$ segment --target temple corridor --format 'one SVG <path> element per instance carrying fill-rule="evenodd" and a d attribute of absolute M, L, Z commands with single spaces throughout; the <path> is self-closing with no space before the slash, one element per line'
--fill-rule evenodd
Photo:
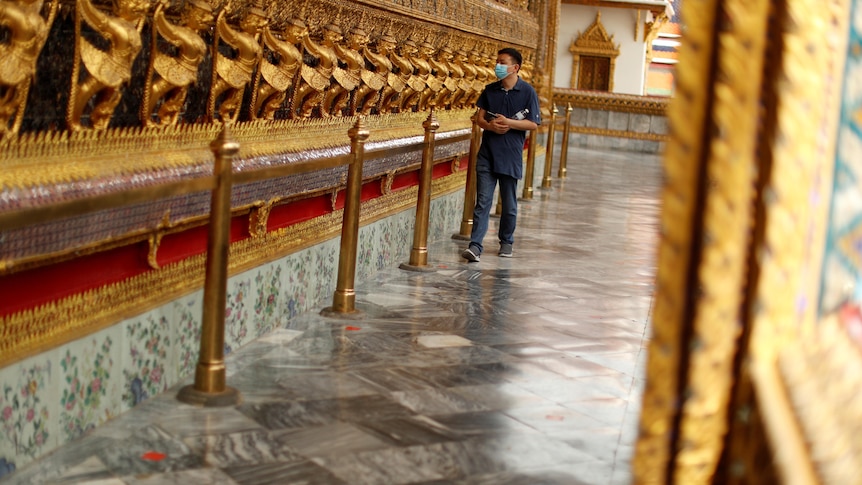
<path fill-rule="evenodd" d="M 420 274 L 389 267 L 357 285 L 357 302 L 366 317 L 348 321 L 324 318 L 315 311 L 300 315 L 272 333 L 227 356 L 228 384 L 241 391 L 243 402 L 235 407 L 203 409 L 179 403 L 174 396 L 179 387 L 150 399 L 71 444 L 0 479 L 2 483 L 192 484 L 525 484 L 622 484 L 631 482 L 630 463 L 637 434 L 655 271 L 661 175 L 661 156 L 570 147 L 567 179 L 554 178 L 552 189 L 536 189 L 533 201 L 521 201 L 513 259 L 498 258 L 494 218 L 480 263 L 467 263 L 458 256 L 466 243 L 450 239 L 450 234 L 430 234 L 429 261 L 438 271 Z"/>

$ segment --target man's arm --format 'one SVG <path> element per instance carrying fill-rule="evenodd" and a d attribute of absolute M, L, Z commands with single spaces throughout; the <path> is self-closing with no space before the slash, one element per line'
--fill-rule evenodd
<path fill-rule="evenodd" d="M 528 131 L 539 128 L 537 124 L 531 120 L 525 119 L 521 120 L 517 120 L 500 116 L 496 120 L 494 120 L 505 124 L 508 128 L 513 129 Z"/>
<path fill-rule="evenodd" d="M 512 120 L 498 114 L 489 121 L 486 118 L 487 111 L 483 108 L 479 108 L 478 125 L 484 130 L 489 130 L 498 134 L 505 134 L 510 128 L 506 122 L 514 122 L 518 120 Z"/>

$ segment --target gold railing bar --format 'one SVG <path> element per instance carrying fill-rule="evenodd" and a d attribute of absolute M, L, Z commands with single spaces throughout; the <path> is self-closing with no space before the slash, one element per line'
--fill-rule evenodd
<path fill-rule="evenodd" d="M 234 184 L 241 184 L 281 177 L 317 171 L 349 164 L 352 159 L 350 153 L 338 156 L 292 163 L 284 165 L 252 170 L 238 173 L 234 175 Z"/>
<path fill-rule="evenodd" d="M 424 141 L 398 147 L 371 149 L 365 152 L 366 155 L 364 159 L 366 161 L 394 156 L 412 152 L 420 148 L 424 145 Z M 442 146 L 468 140 L 472 137 L 470 133 L 466 133 L 439 140 L 435 142 L 435 146 Z"/>

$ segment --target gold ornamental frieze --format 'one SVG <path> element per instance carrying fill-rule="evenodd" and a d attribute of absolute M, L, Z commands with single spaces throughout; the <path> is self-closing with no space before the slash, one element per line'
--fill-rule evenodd
<path fill-rule="evenodd" d="M 218 124 L 197 124 L 157 128 L 113 129 L 98 131 L 28 133 L 0 144 L 0 190 L 21 192 L 52 187 L 62 193 L 62 187 L 79 182 L 141 176 L 148 173 L 174 177 L 199 170 L 201 165 L 213 161 L 208 145 L 220 128 Z M 238 123 L 232 131 L 240 144 L 240 171 L 252 158 L 283 154 L 301 154 L 305 157 L 318 156 L 320 152 L 348 145 L 347 129 L 356 121 L 352 116 L 327 119 L 264 121 Z M 426 114 L 420 112 L 367 117 L 366 122 L 371 132 L 369 143 L 379 143 L 422 135 L 421 123 Z M 469 128 L 471 110 L 453 110 L 440 113 L 441 126 L 448 131 Z"/>
<path fill-rule="evenodd" d="M 666 116 L 670 98 L 663 97 L 630 95 L 626 94 L 595 92 L 572 89 L 555 88 L 553 95 L 554 104 L 566 105 L 570 102 L 573 107 L 627 113 Z"/>

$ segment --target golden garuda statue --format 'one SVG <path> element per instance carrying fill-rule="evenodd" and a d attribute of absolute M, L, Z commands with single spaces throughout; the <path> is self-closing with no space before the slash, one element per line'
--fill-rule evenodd
<path fill-rule="evenodd" d="M 223 9 L 217 16 L 214 42 L 217 48 L 220 42 L 224 42 L 233 52 L 233 56 L 229 57 L 219 52 L 214 56 L 213 81 L 208 98 L 207 114 L 208 120 L 236 121 L 240 113 L 245 88 L 252 80 L 255 69 L 259 63 L 262 50 L 257 38 L 268 22 L 267 14 L 258 6 L 250 6 L 239 21 L 239 31 L 227 22 L 228 9 Z"/>
<path fill-rule="evenodd" d="M 189 0 L 182 12 L 181 18 L 183 25 L 174 24 L 167 19 L 165 14 L 166 2 L 159 3 L 153 17 L 153 35 L 150 60 L 141 113 L 142 121 L 145 126 L 174 125 L 177 123 L 188 94 L 189 87 L 197 81 L 198 69 L 207 52 L 207 45 L 200 35 L 212 27 L 214 17 L 211 5 L 206 0 Z M 158 48 L 160 38 L 172 46 L 177 54 L 173 55 Z"/>
<path fill-rule="evenodd" d="M 113 15 L 104 13 L 87 0 L 76 0 L 75 31 L 76 50 L 71 88 L 66 120 L 71 130 L 79 130 L 87 128 L 107 129 L 122 95 L 122 88 L 132 77 L 132 66 L 142 47 L 140 32 L 150 7 L 150 0 L 115 0 Z M 108 50 L 103 50 L 89 42 L 81 33 L 84 23 L 91 28 L 108 43 Z M 81 73 L 81 63 L 85 69 L 86 73 Z M 84 119 L 89 117 L 89 126 Z"/>
<path fill-rule="evenodd" d="M 435 51 L 435 47 L 427 42 L 422 42 L 418 47 L 418 52 L 409 58 L 416 68 L 416 74 L 425 84 L 418 100 L 418 110 L 425 111 L 429 109 L 434 103 L 438 94 L 443 88 L 442 82 L 436 77 L 432 71 L 431 59 Z"/>
<path fill-rule="evenodd" d="M 383 36 L 376 41 L 376 51 L 367 45 L 363 47 L 362 52 L 365 62 L 365 66 L 371 66 L 371 69 L 363 68 L 361 74 L 362 84 L 357 90 L 354 96 L 354 113 L 360 113 L 368 116 L 377 106 L 383 90 L 388 85 L 392 67 L 392 63 L 389 57 L 394 50 L 395 42 L 392 37 Z"/>
<path fill-rule="evenodd" d="M 413 60 L 418 58 L 418 45 L 411 39 L 407 38 L 399 44 L 399 55 L 393 56 L 393 62 L 399 67 L 399 77 L 404 81 L 406 85 L 403 91 L 399 94 L 398 98 L 389 103 L 392 105 L 392 109 L 401 112 L 408 112 L 413 110 L 418 104 L 421 96 L 426 87 L 425 80 L 418 75 L 419 71 Z"/>
<path fill-rule="evenodd" d="M 8 31 L 5 42 L 0 42 L 0 140 L 18 133 L 23 117 L 29 91 L 36 69 L 37 59 L 44 45 L 58 8 L 58 0 L 51 1 L 45 10 L 47 17 L 43 17 L 44 2 L 40 0 L 0 1 L 0 25 Z"/>
<path fill-rule="evenodd" d="M 335 66 L 332 77 L 336 82 L 331 84 L 321 109 L 322 113 L 326 112 L 333 116 L 341 116 L 345 108 L 348 108 L 351 92 L 357 89 L 362 82 L 362 74 L 365 64 L 365 60 L 361 52 L 366 47 L 370 40 L 368 35 L 362 28 L 354 27 L 349 32 L 345 43 L 336 43 L 333 47 L 339 59 L 339 63 L 346 67 Z M 349 114 L 353 114 L 354 106 L 349 106 Z"/>
<path fill-rule="evenodd" d="M 296 116 L 307 118 L 311 117 L 314 108 L 323 104 L 325 94 L 330 85 L 333 72 L 339 60 L 335 50 L 335 45 L 342 40 L 343 36 L 341 29 L 337 26 L 332 24 L 328 24 L 323 27 L 323 41 L 319 44 L 311 40 L 310 36 L 305 37 L 302 42 L 306 52 L 318 61 L 314 67 L 308 64 L 303 64 L 301 68 L 301 79 L 298 88 L 294 88 L 291 117 Z M 321 107 L 321 117 L 330 115 Z"/>
<path fill-rule="evenodd" d="M 271 120 L 275 118 L 275 114 L 282 106 L 287 96 L 288 89 L 296 84 L 303 62 L 302 51 L 296 46 L 308 36 L 308 28 L 304 22 L 295 18 L 288 21 L 286 28 L 283 32 L 273 31 L 268 25 L 263 31 L 263 45 L 264 51 L 257 74 L 250 115 L 250 119 L 266 119 Z"/>

